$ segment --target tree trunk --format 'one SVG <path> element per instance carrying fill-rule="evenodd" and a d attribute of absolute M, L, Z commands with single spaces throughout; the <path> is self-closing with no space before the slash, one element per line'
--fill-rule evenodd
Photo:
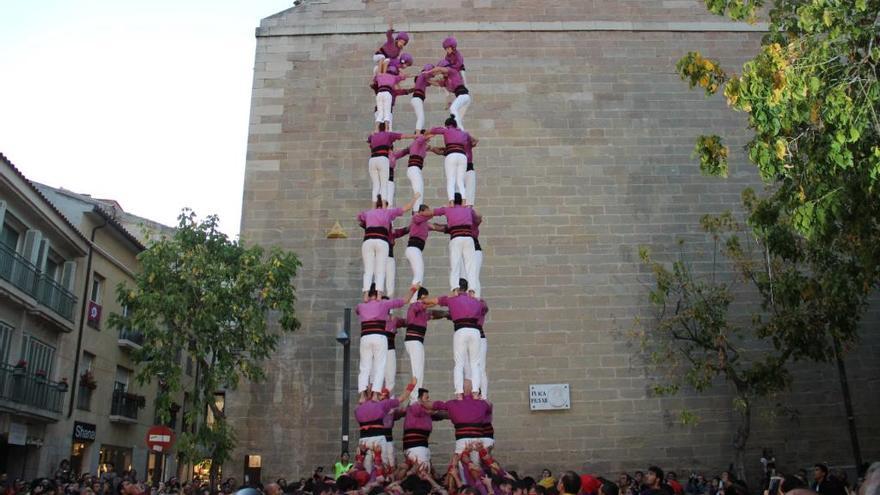
<path fill-rule="evenodd" d="M 218 477 L 220 468 L 219 462 L 216 462 L 216 457 L 213 452 L 210 459 L 211 462 L 209 474 L 210 483 L 212 494 L 219 483 Z"/>
<path fill-rule="evenodd" d="M 743 394 L 738 394 L 738 399 L 739 405 L 735 406 L 738 417 L 738 422 L 736 431 L 734 436 L 733 443 L 735 457 L 734 462 L 734 474 L 736 478 L 744 482 L 746 481 L 745 462 L 745 451 L 750 434 L 751 418 L 751 403 L 748 397 Z"/>

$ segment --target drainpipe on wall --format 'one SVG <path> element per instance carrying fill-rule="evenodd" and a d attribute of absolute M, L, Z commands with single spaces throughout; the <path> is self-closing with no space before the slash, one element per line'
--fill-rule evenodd
<path fill-rule="evenodd" d="M 72 374 L 74 378 L 73 382 L 70 388 L 71 392 L 67 417 L 68 419 L 72 417 L 78 384 L 78 370 L 82 349 L 82 343 L 83 333 L 86 316 L 89 285 L 91 278 L 94 244 L 96 233 L 99 229 L 103 228 L 109 223 L 105 218 L 103 224 L 97 226 L 92 229 L 89 246 L 87 261 L 85 280 L 82 298 L 81 311 L 78 332 L 76 352 Z"/>

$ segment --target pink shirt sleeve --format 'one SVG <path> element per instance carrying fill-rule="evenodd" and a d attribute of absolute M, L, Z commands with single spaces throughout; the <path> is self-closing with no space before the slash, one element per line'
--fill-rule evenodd
<path fill-rule="evenodd" d="M 387 212 L 387 217 L 389 222 L 394 219 L 403 215 L 404 212 L 402 208 L 395 208 L 386 210 Z"/>
<path fill-rule="evenodd" d="M 403 307 L 405 305 L 405 301 L 402 299 L 392 299 L 394 300 L 390 300 L 386 301 L 387 309 L 389 310 Z"/>
<path fill-rule="evenodd" d="M 365 224 L 366 220 L 365 218 L 365 214 L 362 210 L 357 216 L 357 220 L 359 224 Z"/>
<path fill-rule="evenodd" d="M 443 135 L 445 136 L 447 129 L 446 127 L 436 127 L 432 128 L 428 131 L 430 134 Z"/>
<path fill-rule="evenodd" d="M 435 217 L 437 216 L 441 216 L 445 215 L 446 211 L 446 208 L 444 207 L 438 207 L 440 208 L 435 208 L 433 211 Z"/>
<path fill-rule="evenodd" d="M 411 220 L 413 224 L 420 224 L 424 223 L 428 221 L 428 217 L 421 215 L 413 215 L 412 220 Z"/>
<path fill-rule="evenodd" d="M 444 295 L 445 296 L 440 296 L 438 299 L 438 304 L 445 307 L 448 307 L 449 297 Z"/>
<path fill-rule="evenodd" d="M 442 401 L 435 401 L 432 406 L 432 409 L 436 411 L 443 410 L 448 410 L 447 403 Z"/>
<path fill-rule="evenodd" d="M 396 152 L 394 152 L 394 158 L 397 159 L 401 158 L 409 154 L 410 152 L 409 147 L 408 147 Z"/>
<path fill-rule="evenodd" d="M 400 133 L 393 132 L 389 132 L 388 135 L 390 141 L 393 142 L 401 139 L 403 135 Z"/>

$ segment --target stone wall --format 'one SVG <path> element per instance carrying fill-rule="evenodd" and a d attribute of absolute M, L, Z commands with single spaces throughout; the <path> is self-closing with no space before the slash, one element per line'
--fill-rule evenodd
<path fill-rule="evenodd" d="M 269 366 L 268 381 L 228 393 L 228 413 L 239 432 L 239 447 L 226 472 L 239 477 L 244 454 L 262 454 L 264 479 L 307 475 L 317 465 L 331 466 L 339 448 L 342 349 L 334 340 L 344 309 L 358 303 L 361 270 L 360 231 L 353 217 L 369 206 L 368 149 L 364 141 L 372 126 L 371 55 L 383 38 L 384 17 L 391 11 L 399 28 L 412 30 L 409 49 L 419 65 L 441 59 L 440 41 L 451 32 L 458 36 L 474 101 L 464 123 L 481 142 L 475 154 L 478 183 L 477 206 L 486 219 L 480 234 L 485 256 L 482 274 L 483 293 L 491 308 L 488 320 L 490 397 L 496 407 L 497 456 L 506 467 L 535 475 L 541 467 L 582 469 L 609 475 L 619 469 L 641 469 L 652 463 L 679 470 L 723 470 L 732 459 L 730 397 L 722 385 L 709 394 L 660 400 L 647 393 L 650 382 L 628 335 L 635 317 L 652 314 L 646 298 L 651 277 L 638 262 L 638 246 L 650 245 L 661 258 L 674 256 L 682 238 L 697 257 L 706 246 L 697 226 L 701 215 L 738 207 L 741 188 L 758 182 L 741 149 L 747 135 L 742 116 L 728 111 L 721 97 L 707 99 L 678 79 L 673 67 L 679 57 L 695 48 L 736 68 L 757 48 L 761 33 L 747 26 L 725 24 L 705 13 L 701 2 L 689 0 L 578 0 L 549 2 L 481 0 L 314 1 L 264 20 L 258 34 L 242 224 L 242 238 L 297 251 L 304 265 L 296 281 L 302 330 L 285 338 Z M 783 468 L 799 467 L 820 459 L 836 464 L 852 464 L 835 369 L 809 366 L 791 395 L 778 400 L 799 409 L 798 421 L 763 414 L 756 416 L 748 460 L 756 471 L 761 447 L 773 447 Z M 866 331 L 865 343 L 847 359 L 865 458 L 877 457 L 880 426 L 870 416 L 880 405 L 880 339 Z M 451 324 L 432 323 L 427 337 L 427 385 L 436 399 L 451 396 Z M 731 177 L 727 180 L 702 178 L 691 155 L 694 137 L 709 128 L 727 137 L 732 145 Z M 528 385 L 538 383 L 570 383 L 572 406 L 568 412 L 531 413 L 528 406 Z M 445 238 L 431 237 L 426 253 L 427 287 L 437 294 L 445 288 L 448 271 Z M 442 157 L 431 157 L 425 166 L 427 204 L 438 205 L 444 198 Z M 432 448 L 439 462 L 447 462 L 453 438 L 448 424 L 436 426 Z M 433 88 L 426 103 L 429 124 L 440 124 L 445 116 L 445 95 Z M 409 131 L 415 119 L 406 96 L 396 104 L 395 129 Z M 697 427 L 677 425 L 676 410 L 691 406 L 703 419 Z M 406 287 L 411 273 L 399 246 L 397 287 Z M 326 240 L 325 234 L 337 219 L 347 229 L 348 240 Z M 396 196 L 404 203 L 411 188 L 401 173 Z M 409 362 L 400 350 L 398 384 L 406 381 Z M 353 370 L 357 364 L 357 346 L 353 343 Z"/>

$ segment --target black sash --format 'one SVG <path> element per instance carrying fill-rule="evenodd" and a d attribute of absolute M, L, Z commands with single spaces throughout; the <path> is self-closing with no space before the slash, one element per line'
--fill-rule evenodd
<path fill-rule="evenodd" d="M 424 250 L 426 244 L 425 240 L 417 237 L 409 236 L 407 247 L 416 247 L 421 250 Z"/>
<path fill-rule="evenodd" d="M 450 238 L 465 237 L 473 237 L 471 225 L 458 225 L 456 226 L 450 226 L 447 228 Z"/>
<path fill-rule="evenodd" d="M 416 155 L 410 155 L 408 161 L 408 166 L 415 166 L 421 169 L 423 168 L 424 162 L 424 157 Z"/>
<path fill-rule="evenodd" d="M 454 325 L 454 328 L 456 331 L 463 328 L 472 328 L 476 329 L 478 327 L 477 322 L 479 321 L 475 318 L 461 318 L 453 321 Z"/>
<path fill-rule="evenodd" d="M 371 320 L 367 321 L 361 321 L 361 336 L 377 334 L 386 334 L 385 330 L 386 322 L 385 320 Z"/>
<path fill-rule="evenodd" d="M 484 438 L 484 423 L 462 423 L 454 425 L 455 429 L 455 436 L 456 440 L 474 438 Z"/>
<path fill-rule="evenodd" d="M 371 147 L 371 157 L 387 157 L 391 151 L 391 146 L 387 145 L 379 145 L 381 146 Z"/>
<path fill-rule="evenodd" d="M 453 153 L 458 153 L 465 154 L 465 147 L 463 144 L 455 143 L 450 143 L 445 145 L 445 155 L 449 155 Z"/>
<path fill-rule="evenodd" d="M 372 226 L 365 229 L 364 241 L 371 239 L 376 239 L 383 240 L 389 242 L 390 237 L 388 229 L 386 227 L 378 226 Z"/>
<path fill-rule="evenodd" d="M 463 85 L 461 85 L 456 88 L 455 88 L 454 92 L 455 96 L 465 95 L 469 93 L 468 89 Z"/>
<path fill-rule="evenodd" d="M 404 429 L 403 446 L 405 450 L 416 447 L 429 447 L 429 438 L 431 431 L 419 429 Z"/>
<path fill-rule="evenodd" d="M 427 328 L 422 326 L 416 325 L 408 325 L 406 332 L 405 341 L 413 341 L 424 342 L 424 340 Z"/>

